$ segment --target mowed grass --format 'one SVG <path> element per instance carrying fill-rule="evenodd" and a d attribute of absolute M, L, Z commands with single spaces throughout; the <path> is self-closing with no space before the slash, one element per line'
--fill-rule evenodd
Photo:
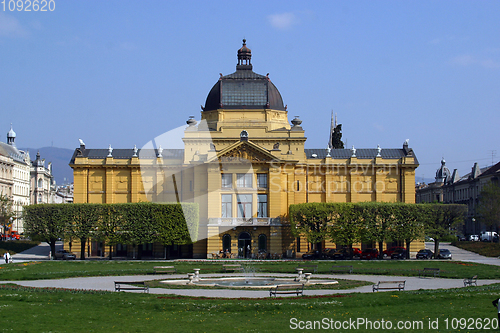
<path fill-rule="evenodd" d="M 4 264 L 0 265 L 0 281 L 7 281 L 63 278 L 72 277 L 97 276 L 115 276 L 153 274 L 154 266 L 169 265 L 175 266 L 179 274 L 192 273 L 194 268 L 201 268 L 201 274 L 218 273 L 223 273 L 222 265 L 228 261 L 116 261 L 112 260 L 98 261 L 88 260 L 82 261 L 77 260 L 73 261 L 50 261 Z M 318 274 L 329 274 L 333 265 L 353 265 L 353 274 L 395 275 L 400 276 L 418 276 L 418 271 L 426 267 L 440 268 L 440 277 L 449 278 L 463 278 L 477 275 L 481 279 L 500 279 L 500 267 L 481 264 L 452 261 L 426 260 L 380 260 L 366 261 L 355 260 L 351 261 L 233 261 L 229 263 L 240 263 L 249 271 L 260 273 L 283 273 L 296 274 L 296 268 L 303 265 L 318 264 Z"/>
<path fill-rule="evenodd" d="M 462 241 L 458 242 L 452 242 L 452 245 L 469 251 L 477 253 L 484 256 L 491 257 L 500 257 L 500 243 L 490 242 L 468 241 Z"/>
<path fill-rule="evenodd" d="M 49 289 L 40 289 L 3 285 L 0 289 L 0 305 L 3 314 L 1 324 L 2 331 L 27 332 L 264 332 L 305 331 L 306 325 L 329 325 L 351 321 L 368 321 L 382 323 L 391 323 L 392 329 L 374 329 L 362 324 L 354 331 L 365 332 L 381 331 L 386 332 L 469 332 L 487 332 L 496 331 L 490 321 L 496 317 L 496 310 L 490 302 L 500 295 L 500 285 L 443 290 L 369 293 L 363 295 L 358 293 L 320 297 L 286 297 L 258 299 L 229 299 L 195 298 L 148 294 L 101 292 Z M 472 330 L 466 326 L 460 330 L 460 317 L 474 322 Z M 429 328 L 429 322 L 438 322 L 438 329 Z M 399 321 L 408 326 L 404 329 L 396 329 Z M 350 330 L 329 328 L 330 331 L 345 332 Z M 485 329 L 484 325 L 489 325 L 490 329 Z M 478 329 L 479 322 L 483 328 Z"/>

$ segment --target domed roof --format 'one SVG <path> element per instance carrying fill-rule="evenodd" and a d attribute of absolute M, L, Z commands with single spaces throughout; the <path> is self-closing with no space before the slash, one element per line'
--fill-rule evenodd
<path fill-rule="evenodd" d="M 246 40 L 243 40 L 243 47 L 238 50 L 238 63 L 236 67 L 236 72 L 225 76 L 221 75 L 218 82 L 214 85 L 207 97 L 204 109 L 206 111 L 221 109 L 266 109 L 285 110 L 281 95 L 275 85 L 270 81 L 269 77 L 258 74 L 252 71 L 251 58 L 251 50 L 246 47 Z"/>
<path fill-rule="evenodd" d="M 12 125 L 11 123 L 11 127 L 7 134 L 7 138 L 16 138 L 16 134 L 13 130 Z"/>

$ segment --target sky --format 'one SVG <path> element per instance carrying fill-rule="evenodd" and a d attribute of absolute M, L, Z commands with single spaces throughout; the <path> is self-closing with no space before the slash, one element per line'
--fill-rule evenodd
<path fill-rule="evenodd" d="M 432 180 L 443 157 L 451 170 L 458 169 L 460 176 L 469 173 L 475 161 L 482 167 L 500 161 L 500 142 L 497 138 L 500 120 L 500 1 L 204 1 L 54 0 L 46 7 L 47 11 L 21 11 L 0 2 L 0 141 L 5 142 L 11 122 L 17 135 L 16 142 L 19 147 L 39 148 L 48 146 L 75 149 L 81 137 L 89 148 L 127 148 L 140 147 L 165 132 L 184 125 L 190 114 L 200 121 L 201 106 L 221 73 L 225 75 L 235 72 L 237 53 L 244 37 L 252 53 L 253 71 L 264 75 L 268 74 L 281 93 L 290 120 L 299 115 L 307 137 L 306 148 L 327 148 L 331 112 L 336 113 L 346 147 L 367 148 L 401 148 L 407 138 L 421 165 L 416 171 L 416 181 Z"/>

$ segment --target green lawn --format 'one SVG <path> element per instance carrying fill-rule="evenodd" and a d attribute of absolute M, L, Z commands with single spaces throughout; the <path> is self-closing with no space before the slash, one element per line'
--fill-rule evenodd
<path fill-rule="evenodd" d="M 2 309 L 1 329 L 5 331 L 26 332 L 233 332 L 266 332 L 303 331 L 307 324 L 332 325 L 360 321 L 356 331 L 363 332 L 459 332 L 490 332 L 496 330 L 476 329 L 482 324 L 491 326 L 491 320 L 496 317 L 496 310 L 490 302 L 500 295 L 500 285 L 444 290 L 395 292 L 337 295 L 322 297 L 300 297 L 267 299 L 225 299 L 193 298 L 163 295 L 101 292 L 87 292 L 67 290 L 26 288 L 8 285 L 0 287 L 0 302 Z M 373 325 L 382 325 L 382 319 L 386 328 L 390 320 L 393 329 L 369 329 L 365 321 L 371 321 Z M 407 329 L 397 329 L 398 320 L 407 325 Z M 438 329 L 429 329 L 429 322 L 439 323 Z M 347 332 L 344 328 L 330 331 Z M 460 329 L 460 324 L 466 324 L 465 329 Z"/>
<path fill-rule="evenodd" d="M 489 242 L 467 241 L 462 241 L 458 242 L 452 242 L 452 245 L 469 251 L 477 253 L 484 256 L 491 257 L 500 257 L 500 243 Z"/>
<path fill-rule="evenodd" d="M 384 332 L 492 332 L 492 319 L 496 317 L 496 310 L 490 302 L 500 296 L 500 284 L 496 285 L 445 290 L 422 290 L 416 291 L 344 294 L 323 296 L 287 297 L 256 299 L 223 299 L 135 293 L 65 290 L 50 288 L 29 288 L 12 285 L 0 285 L 0 307 L 2 311 L 0 330 L 20 332 L 259 332 L 307 331 L 315 325 L 331 331 L 346 332 L 348 329 L 335 329 L 334 325 L 358 325 L 356 331 L 365 332 L 379 331 Z M 158 262 L 126 261 L 48 261 L 0 265 L 0 280 L 52 278 L 71 276 L 90 276 L 144 274 L 151 273 Z M 440 267 L 443 276 L 460 278 L 477 274 L 482 278 L 500 278 L 499 267 L 478 264 L 442 261 L 385 261 L 350 261 L 356 273 L 415 275 L 417 270 L 424 267 Z M 304 262 L 249 262 L 244 265 L 257 272 L 294 272 L 296 267 Z M 222 261 L 208 262 L 167 262 L 176 266 L 180 273 L 192 272 L 194 268 L 201 268 L 201 273 L 222 272 Z M 347 264 L 347 262 L 318 262 L 320 273 L 325 272 L 334 264 Z M 368 321 L 373 325 L 386 325 L 384 329 L 370 329 Z M 399 321 L 408 327 L 401 329 L 396 328 Z M 430 323 L 438 325 L 437 329 L 429 328 Z M 481 325 L 490 327 L 478 329 Z M 353 287 L 358 282 L 350 282 Z"/>
<path fill-rule="evenodd" d="M 86 276 L 108 276 L 152 274 L 154 265 L 174 265 L 180 274 L 192 273 L 194 268 L 201 268 L 201 274 L 212 273 L 222 273 L 223 261 L 163 261 L 159 262 L 147 261 L 94 261 L 90 260 L 82 261 L 77 260 L 73 261 L 52 261 L 6 264 L 0 265 L 0 280 L 23 280 L 46 279 Z M 256 272 L 295 273 L 295 268 L 305 264 L 318 264 L 318 273 L 329 273 L 331 265 L 353 265 L 354 273 L 361 274 L 418 276 L 418 271 L 426 267 L 436 267 L 441 269 L 440 276 L 450 278 L 463 278 L 478 275 L 480 279 L 500 279 L 500 267 L 481 264 L 450 261 L 422 260 L 412 260 L 404 261 L 388 260 L 362 261 L 357 260 L 353 261 L 339 261 L 335 262 L 327 261 L 308 262 L 300 261 L 285 261 L 281 262 L 269 261 L 246 261 L 241 264 L 248 269 Z"/>

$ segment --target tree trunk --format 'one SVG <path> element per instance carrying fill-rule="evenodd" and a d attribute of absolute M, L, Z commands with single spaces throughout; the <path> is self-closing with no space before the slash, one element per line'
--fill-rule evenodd
<path fill-rule="evenodd" d="M 112 246 L 110 243 L 109 248 L 109 259 L 112 260 Z"/>
<path fill-rule="evenodd" d="M 82 238 L 80 239 L 81 245 L 80 256 L 80 260 L 85 260 L 85 248 L 87 239 L 86 238 Z"/>
<path fill-rule="evenodd" d="M 434 241 L 434 258 L 437 259 L 439 254 L 439 240 L 436 238 Z"/>
<path fill-rule="evenodd" d="M 410 259 L 410 248 L 411 240 L 406 240 L 406 259 Z"/>
<path fill-rule="evenodd" d="M 50 243 L 49 241 L 51 251 L 52 259 L 55 259 L 55 252 L 56 252 L 55 248 L 55 244 L 57 240 L 57 239 L 53 238 L 55 239 L 50 239 Z"/>
<path fill-rule="evenodd" d="M 383 241 L 380 241 L 378 242 L 379 246 L 379 259 L 383 259 Z"/>

